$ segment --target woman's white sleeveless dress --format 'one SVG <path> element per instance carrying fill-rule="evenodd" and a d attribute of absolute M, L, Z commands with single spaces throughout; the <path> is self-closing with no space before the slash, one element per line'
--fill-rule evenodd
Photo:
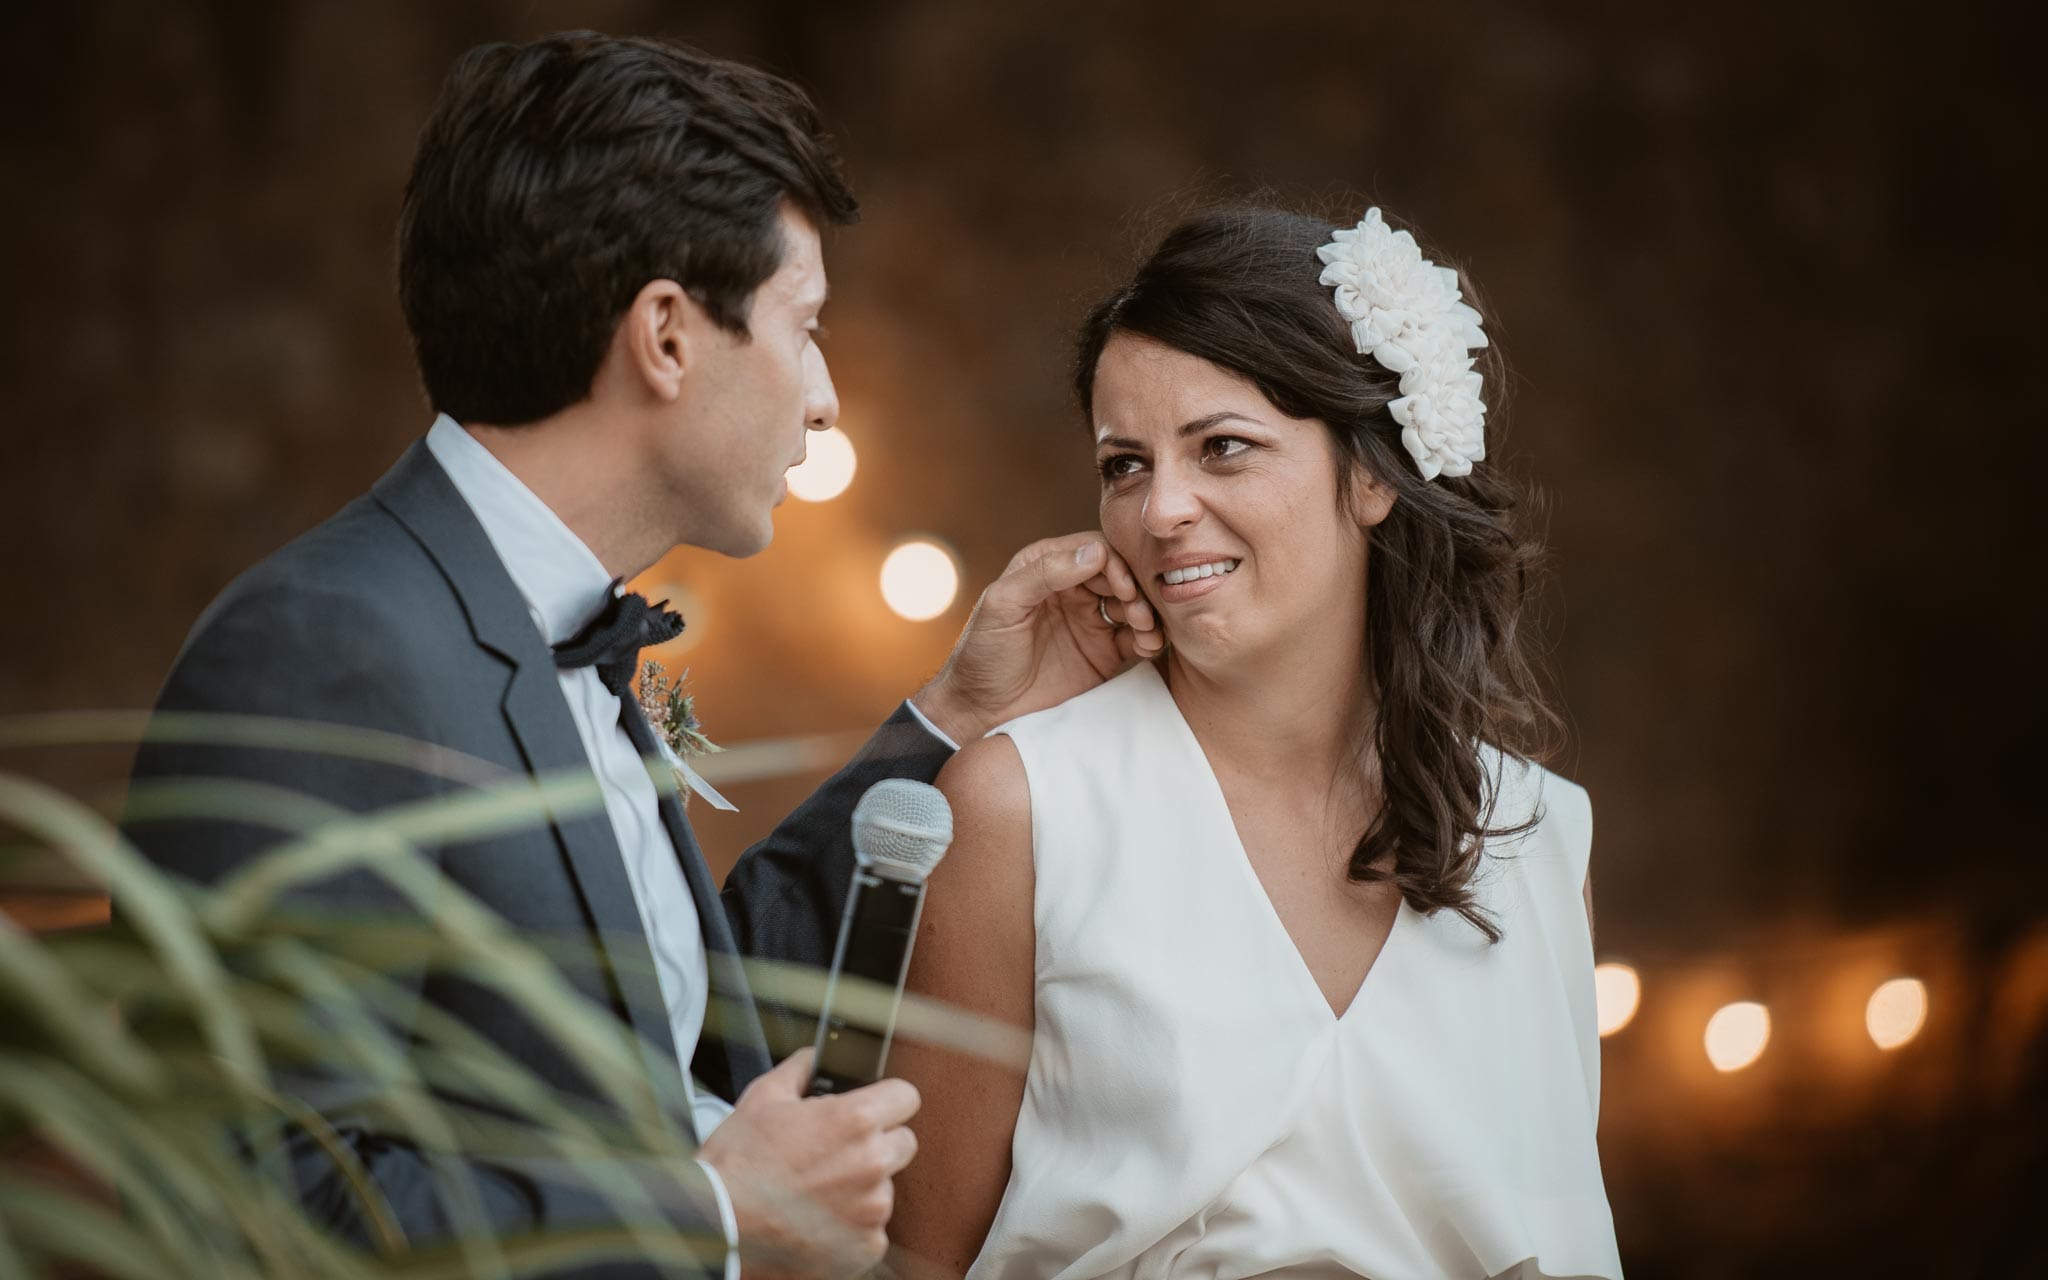
<path fill-rule="evenodd" d="M 1620 1277 L 1621 1271 L 1595 1143 L 1599 1064 L 1590 937 L 1582 895 L 1591 836 L 1585 791 L 1543 770 L 1485 759 L 1502 792 L 1495 825 L 1511 825 L 1541 807 L 1533 832 L 1489 849 L 1475 889 L 1505 933 L 1496 946 L 1452 912 L 1424 916 L 1403 904 L 1382 952 L 1342 1017 L 1334 1016 L 1246 859 L 1217 779 L 1157 670 L 1144 663 L 1088 694 L 1002 727 L 1021 753 L 1030 788 L 1035 866 L 1036 1028 L 1009 1184 L 971 1280 L 1304 1277 Z"/>

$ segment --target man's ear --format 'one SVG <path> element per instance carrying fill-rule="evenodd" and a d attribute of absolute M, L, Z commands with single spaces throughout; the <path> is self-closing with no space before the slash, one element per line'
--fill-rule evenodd
<path fill-rule="evenodd" d="M 1349 473 L 1349 505 L 1351 513 L 1361 528 L 1374 528 L 1386 519 L 1396 499 L 1394 488 L 1383 481 L 1362 463 L 1352 462 Z"/>
<path fill-rule="evenodd" d="M 674 280 L 656 279 L 645 285 L 631 302 L 616 331 L 614 345 L 622 372 L 656 399 L 670 403 L 681 396 L 684 380 L 704 354 L 705 346 L 716 326 L 704 309 Z"/>

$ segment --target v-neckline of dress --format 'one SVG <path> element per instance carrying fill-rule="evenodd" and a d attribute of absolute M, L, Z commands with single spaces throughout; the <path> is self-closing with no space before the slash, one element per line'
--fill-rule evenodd
<path fill-rule="evenodd" d="M 1219 778 L 1202 745 L 1173 696 L 1163 674 L 1152 663 L 1144 663 L 1169 716 L 1200 775 L 1206 779 L 1209 796 L 1230 845 L 1234 863 L 1257 900 L 1277 940 L 1292 959 L 1291 967 L 1329 1026 L 1342 1025 L 1365 999 L 1413 911 L 1404 898 L 1399 901 L 1394 919 L 1377 953 L 1343 1009 L 1333 1007 L 1251 862 Z"/>

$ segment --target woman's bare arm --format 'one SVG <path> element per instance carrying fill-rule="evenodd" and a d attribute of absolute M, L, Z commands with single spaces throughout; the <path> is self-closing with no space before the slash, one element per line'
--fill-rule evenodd
<path fill-rule="evenodd" d="M 1034 961 L 1032 829 L 1028 785 L 1020 756 L 1007 736 L 971 742 L 949 762 L 936 781 L 953 808 L 955 836 L 950 850 L 930 879 L 909 976 L 909 988 L 919 995 L 1028 1032 L 1033 1023 Z M 919 1140 L 918 1156 L 897 1178 L 897 1204 L 889 1232 L 898 1245 L 954 1274 L 964 1273 L 981 1249 L 1009 1178 L 1011 1142 L 1026 1083 L 1021 1063 L 998 1064 L 962 1051 L 906 1038 L 899 1027 L 888 1069 L 916 1086 L 924 1102 L 911 1127 Z"/>

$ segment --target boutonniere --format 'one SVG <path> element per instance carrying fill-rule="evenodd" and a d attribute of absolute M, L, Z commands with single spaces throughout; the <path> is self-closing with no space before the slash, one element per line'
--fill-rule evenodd
<path fill-rule="evenodd" d="M 694 696 L 686 691 L 688 671 L 674 679 L 668 678 L 665 668 L 657 661 L 651 659 L 644 661 L 638 697 L 643 714 L 656 736 L 680 758 L 717 753 L 723 749 L 705 735 L 694 710 Z"/>
<path fill-rule="evenodd" d="M 690 757 L 714 754 L 724 749 L 706 736 L 694 710 L 694 696 L 686 691 L 688 670 L 672 680 L 659 662 L 649 659 L 643 663 L 637 698 L 645 719 L 658 740 L 667 747 L 678 785 L 685 797 L 696 788 L 694 773 L 686 763 Z"/>

